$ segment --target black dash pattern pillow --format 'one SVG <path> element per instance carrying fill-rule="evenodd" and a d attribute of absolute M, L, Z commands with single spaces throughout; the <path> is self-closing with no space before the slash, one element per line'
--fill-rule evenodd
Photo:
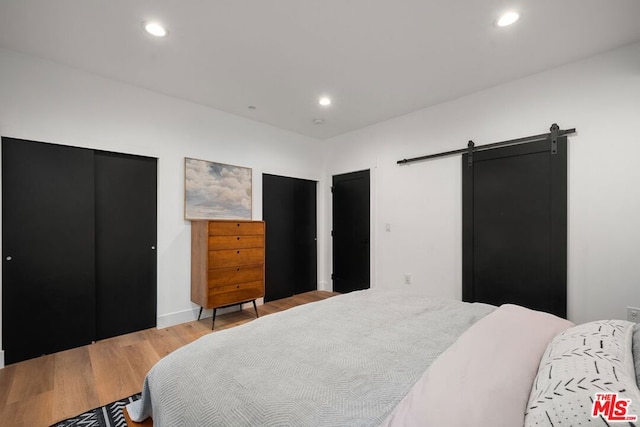
<path fill-rule="evenodd" d="M 593 403 L 596 393 L 617 392 L 620 399 L 632 399 L 626 415 L 637 415 L 640 421 L 640 392 L 637 387 L 632 351 L 632 340 L 634 323 L 621 320 L 602 320 L 574 326 L 557 335 L 550 343 L 541 361 L 531 392 L 525 415 L 525 427 L 592 426 L 611 426 L 603 417 L 592 418 Z M 613 426 L 640 426 L 640 422 L 616 422 Z"/>

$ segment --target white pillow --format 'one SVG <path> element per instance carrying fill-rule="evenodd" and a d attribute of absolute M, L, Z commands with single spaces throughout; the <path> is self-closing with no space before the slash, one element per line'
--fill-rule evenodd
<path fill-rule="evenodd" d="M 388 426 L 472 426 L 511 427 L 523 425 L 525 408 L 541 358 L 548 344 L 556 334 L 573 325 L 568 321 L 546 313 L 534 311 L 516 305 L 503 305 L 473 325 L 464 333 L 443 353 L 439 356 L 401 402 L 387 421 Z"/>
<path fill-rule="evenodd" d="M 614 392 L 619 394 L 619 399 L 632 399 L 627 414 L 640 416 L 640 392 L 636 384 L 631 347 L 632 347 L 633 323 L 621 320 L 603 320 L 582 324 L 568 329 L 554 338 L 545 352 L 532 388 L 525 419 L 525 426 L 568 426 L 581 425 L 602 426 L 611 425 L 602 417 L 592 418 L 593 403 L 596 393 Z"/>

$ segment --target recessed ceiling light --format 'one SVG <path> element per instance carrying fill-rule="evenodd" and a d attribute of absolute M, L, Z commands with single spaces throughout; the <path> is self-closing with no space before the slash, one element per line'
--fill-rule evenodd
<path fill-rule="evenodd" d="M 319 98 L 318 103 L 323 106 L 327 106 L 331 104 L 331 99 L 328 97 L 324 96 L 324 97 Z"/>
<path fill-rule="evenodd" d="M 497 27 L 503 27 L 511 25 L 516 22 L 519 18 L 519 14 L 515 12 L 511 11 L 503 14 L 500 17 L 496 22 Z"/>
<path fill-rule="evenodd" d="M 165 37 L 168 33 L 166 29 L 160 24 L 156 22 L 145 22 L 144 25 L 145 30 L 150 34 L 157 37 Z"/>

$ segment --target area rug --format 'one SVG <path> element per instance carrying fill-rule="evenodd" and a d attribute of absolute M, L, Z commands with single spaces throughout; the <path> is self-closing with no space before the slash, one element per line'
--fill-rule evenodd
<path fill-rule="evenodd" d="M 79 415 L 62 421 L 55 424 L 52 427 L 126 427 L 127 424 L 123 414 L 123 408 L 130 403 L 140 399 L 141 394 L 139 393 L 134 395 L 91 410 Z"/>

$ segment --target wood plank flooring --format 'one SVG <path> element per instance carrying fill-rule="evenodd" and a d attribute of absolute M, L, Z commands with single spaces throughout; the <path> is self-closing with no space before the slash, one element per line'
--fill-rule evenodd
<path fill-rule="evenodd" d="M 153 328 L 100 341 L 94 344 L 65 351 L 10 365 L 0 370 L 0 426 L 27 427 L 48 426 L 91 409 L 123 398 L 141 391 L 143 380 L 147 372 L 160 358 L 206 334 L 211 333 L 211 317 L 162 329 Z M 314 291 L 257 306 L 260 317 L 299 305 L 321 300 L 338 294 L 324 291 Z M 255 318 L 254 311 L 246 309 L 217 316 L 215 332 L 249 322 Z"/>

